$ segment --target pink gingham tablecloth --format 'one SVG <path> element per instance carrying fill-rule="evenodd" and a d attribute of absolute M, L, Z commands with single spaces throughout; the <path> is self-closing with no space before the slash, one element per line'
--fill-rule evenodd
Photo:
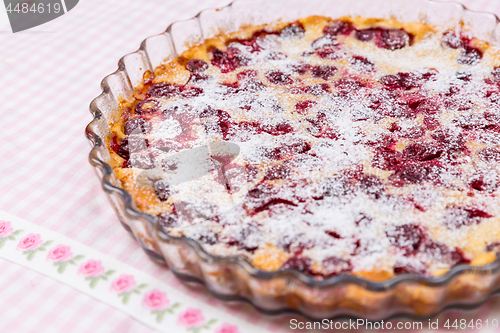
<path fill-rule="evenodd" d="M 83 134 L 84 129 L 91 119 L 88 109 L 89 102 L 100 93 L 99 83 L 104 76 L 114 71 L 119 57 L 137 49 L 144 38 L 162 32 L 172 21 L 191 18 L 202 9 L 227 5 L 229 0 L 82 0 L 75 8 L 60 18 L 25 32 L 12 34 L 8 26 L 0 27 L 0 94 L 2 106 L 0 118 L 0 209 L 16 216 L 63 235 L 143 272 L 223 312 L 227 312 L 272 332 L 290 332 L 289 317 L 266 318 L 247 305 L 223 303 L 210 296 L 203 288 L 189 287 L 179 282 L 169 270 L 150 261 L 134 240 L 120 225 L 100 186 L 99 182 L 87 160 L 89 145 Z M 0 258 L 0 332 L 152 332 L 153 330 L 116 309 L 50 278 Z M 500 304 L 498 299 L 490 299 L 481 309 L 468 313 L 455 311 L 444 314 L 438 318 L 500 318 Z M 462 0 L 471 9 L 493 12 L 500 16 L 500 0 Z"/>

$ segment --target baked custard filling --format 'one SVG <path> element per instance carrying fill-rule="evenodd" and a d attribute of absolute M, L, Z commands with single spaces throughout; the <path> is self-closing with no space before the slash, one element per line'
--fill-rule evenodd
<path fill-rule="evenodd" d="M 147 73 L 131 98 L 123 100 L 110 121 L 111 133 L 107 142 L 114 172 L 141 211 L 157 216 L 164 233 L 196 239 L 208 253 L 218 256 L 240 256 L 262 270 L 296 269 L 320 279 L 339 274 L 349 274 L 381 281 L 400 273 L 411 273 L 429 277 L 442 275 L 458 263 L 485 265 L 495 260 L 500 247 L 500 201 L 498 196 L 500 161 L 500 49 L 459 28 L 453 30 L 421 23 L 347 17 L 336 20 L 315 16 L 288 23 L 249 27 L 238 32 L 219 36 L 192 47 L 176 58 Z"/>

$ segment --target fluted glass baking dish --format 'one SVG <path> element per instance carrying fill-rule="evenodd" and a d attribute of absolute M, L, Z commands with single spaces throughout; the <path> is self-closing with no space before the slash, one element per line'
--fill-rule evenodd
<path fill-rule="evenodd" d="M 458 3 L 421 0 L 374 1 L 370 0 L 341 1 L 295 0 L 255 1 L 239 0 L 224 8 L 204 10 L 193 19 L 173 23 L 164 33 L 147 38 L 136 52 L 124 56 L 119 62 L 118 70 L 104 79 L 101 84 L 103 92 L 89 105 L 94 118 L 86 129 L 86 135 L 92 146 L 89 159 L 102 183 L 103 188 L 124 227 L 132 233 L 151 258 L 166 262 L 175 275 L 185 282 L 201 282 L 218 298 L 226 300 L 239 300 L 249 302 L 262 312 L 270 314 L 285 313 L 296 313 L 311 319 L 335 318 L 349 316 L 378 320 L 402 315 L 419 319 L 430 317 L 446 308 L 470 308 L 479 305 L 499 289 L 500 259 L 485 266 L 476 267 L 465 264 L 454 267 L 444 275 L 436 278 L 426 278 L 411 274 L 403 274 L 382 282 L 374 282 L 348 275 L 340 275 L 319 280 L 291 269 L 274 272 L 260 271 L 243 259 L 235 257 L 216 257 L 208 253 L 195 240 L 169 235 L 160 228 L 156 217 L 139 211 L 129 193 L 123 189 L 108 162 L 110 158 L 105 142 L 110 134 L 108 119 L 118 107 L 119 98 L 130 98 L 146 71 L 152 71 L 161 64 L 173 59 L 192 45 L 223 32 L 237 31 L 240 27 L 281 21 L 286 22 L 313 15 L 320 15 L 335 18 L 347 16 L 394 18 L 400 21 L 418 21 L 453 28 L 461 23 L 477 37 L 496 45 L 500 39 L 499 21 L 495 15 L 470 11 Z"/>

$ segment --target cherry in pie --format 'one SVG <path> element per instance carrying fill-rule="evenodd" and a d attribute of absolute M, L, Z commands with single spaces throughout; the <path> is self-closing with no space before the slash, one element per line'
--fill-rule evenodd
<path fill-rule="evenodd" d="M 147 73 L 131 99 L 123 101 L 110 124 L 112 131 L 108 144 L 116 175 L 141 211 L 158 216 L 161 227 L 170 234 L 195 239 L 210 253 L 220 256 L 240 256 L 262 270 L 296 269 L 319 279 L 338 274 L 349 274 L 381 281 L 401 273 L 413 273 L 424 276 L 439 276 L 461 262 L 482 265 L 492 262 L 500 248 L 500 201 L 498 197 L 500 162 L 500 67 L 499 49 L 460 30 L 450 30 L 426 24 L 348 17 L 337 20 L 315 16 L 288 23 L 253 27 L 211 39 L 189 49 L 177 58 Z"/>

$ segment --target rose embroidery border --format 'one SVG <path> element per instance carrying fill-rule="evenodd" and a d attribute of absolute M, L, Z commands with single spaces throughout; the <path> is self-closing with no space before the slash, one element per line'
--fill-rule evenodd
<path fill-rule="evenodd" d="M 0 256 L 11 261 L 9 257 L 2 254 L 7 250 L 3 249 L 8 240 L 17 241 L 16 236 L 27 234 L 18 243 L 14 251 L 10 250 L 11 253 L 21 253 L 25 262 L 18 262 L 26 267 L 38 266 L 38 269 L 32 268 L 48 276 L 54 277 L 48 270 L 50 266 L 57 267 L 57 275 L 61 276 L 69 270 L 79 278 L 89 291 L 106 288 L 110 294 L 110 298 L 114 294 L 120 301 L 121 305 L 126 308 L 141 302 L 141 308 L 149 314 L 149 318 L 134 316 L 142 322 L 165 332 L 170 330 L 173 324 L 186 332 L 195 333 L 211 332 L 218 333 L 241 333 L 238 326 L 230 324 L 217 318 L 205 319 L 201 308 L 188 306 L 183 310 L 184 304 L 176 301 L 172 304 L 166 292 L 156 288 L 147 290 L 150 284 L 146 283 L 137 284 L 134 275 L 123 273 L 111 281 L 107 278 L 116 273 L 117 269 L 105 269 L 101 260 L 89 259 L 78 266 L 77 262 L 88 256 L 81 254 L 73 255 L 71 247 L 62 242 L 49 248 L 54 242 L 54 237 L 47 237 L 43 234 L 43 239 L 51 239 L 46 241 L 42 241 L 42 232 L 25 234 L 25 230 L 30 228 L 18 229 L 14 230 L 12 220 L 0 220 Z M 45 260 L 36 253 L 48 250 Z M 169 317 L 168 326 L 160 325 Z M 58 277 L 61 282 L 72 285 Z M 75 247 L 86 247 L 76 243 Z M 141 298 L 131 296 L 143 294 Z M 104 283 L 109 283 L 108 287 L 104 287 Z M 41 227 L 33 225 L 37 229 L 41 229 Z M 32 224 L 23 220 L 25 224 Z M 83 252 L 80 248 L 77 252 Z M 84 289 L 80 287 L 76 290 Z"/>

